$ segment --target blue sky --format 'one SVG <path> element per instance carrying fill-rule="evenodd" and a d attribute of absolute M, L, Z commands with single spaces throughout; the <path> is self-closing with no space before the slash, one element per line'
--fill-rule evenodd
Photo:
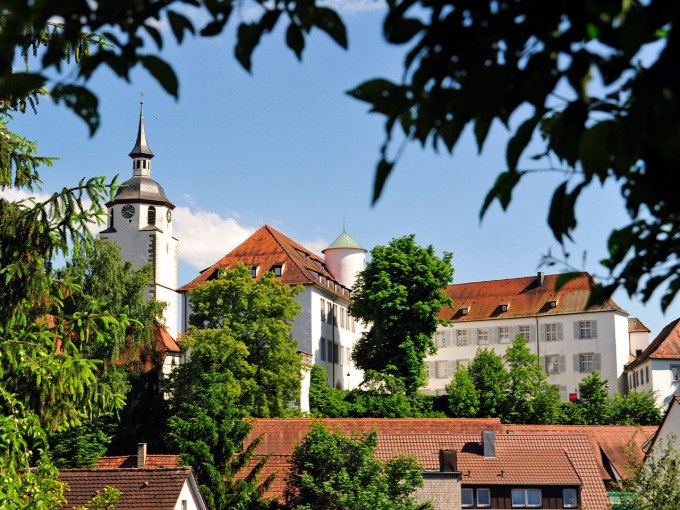
<path fill-rule="evenodd" d="M 322 34 L 312 34 L 300 64 L 285 46 L 282 29 L 265 38 L 255 52 L 252 76 L 239 67 L 233 57 L 233 30 L 215 39 L 192 39 L 179 48 L 170 41 L 161 54 L 172 63 L 180 79 L 180 99 L 176 103 L 142 70 L 134 71 L 130 85 L 101 69 L 90 84 L 99 97 L 102 126 L 91 139 L 83 122 L 67 111 L 44 100 L 38 116 L 28 115 L 14 123 L 15 130 L 38 142 L 42 154 L 61 157 L 54 167 L 43 172 L 46 193 L 73 183 L 85 176 L 121 174 L 121 181 L 131 177 L 131 161 L 127 155 L 135 141 L 140 95 L 143 90 L 148 141 L 155 155 L 151 176 L 160 182 L 176 206 L 174 228 L 180 243 L 180 285 L 190 279 L 265 222 L 317 251 L 339 235 L 344 221 L 350 234 L 368 249 L 402 235 L 414 233 L 419 244 L 433 244 L 438 252 L 454 252 L 455 282 L 527 276 L 539 270 L 539 260 L 549 250 L 561 252 L 545 223 L 552 190 L 559 182 L 557 175 L 534 175 L 521 185 L 506 213 L 495 204 L 480 225 L 479 210 L 488 189 L 505 165 L 506 129 L 496 124 L 480 156 L 470 133 L 465 133 L 452 156 L 410 145 L 388 183 L 382 198 L 374 208 L 370 206 L 373 172 L 383 134 L 381 117 L 368 115 L 367 107 L 344 93 L 364 80 L 379 76 L 400 79 L 403 48 L 388 47 L 379 35 L 383 13 L 376 2 L 343 4 L 343 18 L 348 28 L 350 48 L 345 52 Z M 606 253 L 606 240 L 611 228 L 624 225 L 627 219 L 615 184 L 591 188 L 580 198 L 575 244 L 568 247 L 574 265 L 600 275 L 607 274 L 597 263 Z M 616 301 L 633 316 L 639 317 L 655 334 L 678 315 L 679 305 L 676 301 L 664 317 L 656 300 L 645 307 L 622 292 L 615 295 Z"/>

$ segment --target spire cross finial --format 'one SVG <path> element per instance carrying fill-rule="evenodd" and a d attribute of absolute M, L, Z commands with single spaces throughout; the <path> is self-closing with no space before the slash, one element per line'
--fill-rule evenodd
<path fill-rule="evenodd" d="M 140 95 L 140 116 L 143 116 L 143 102 L 144 92 L 141 92 Z"/>

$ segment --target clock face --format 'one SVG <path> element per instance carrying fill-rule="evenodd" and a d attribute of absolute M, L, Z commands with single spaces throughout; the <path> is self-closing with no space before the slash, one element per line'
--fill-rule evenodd
<path fill-rule="evenodd" d="M 125 204 L 127 205 L 124 205 L 121 211 L 123 217 L 127 219 L 129 219 L 133 217 L 135 213 L 135 207 L 129 204 Z"/>
<path fill-rule="evenodd" d="M 167 222 L 170 223 L 172 219 L 172 214 L 170 210 L 169 209 L 166 213 Z"/>

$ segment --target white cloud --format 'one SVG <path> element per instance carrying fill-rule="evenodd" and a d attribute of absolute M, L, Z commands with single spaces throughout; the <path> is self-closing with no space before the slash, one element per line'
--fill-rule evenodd
<path fill-rule="evenodd" d="M 28 200 L 29 198 L 33 198 L 38 201 L 42 201 L 47 200 L 50 196 L 49 194 L 41 193 L 31 193 L 22 189 L 8 188 L 0 191 L 0 198 L 10 201 L 15 202 L 19 202 Z"/>
<path fill-rule="evenodd" d="M 243 226 L 234 218 L 223 218 L 216 213 L 199 209 L 195 210 L 188 207 L 178 206 L 174 211 L 174 233 L 179 240 L 180 250 L 179 256 L 181 260 L 198 269 L 204 269 L 217 261 L 242 242 L 254 232 L 254 228 Z"/>

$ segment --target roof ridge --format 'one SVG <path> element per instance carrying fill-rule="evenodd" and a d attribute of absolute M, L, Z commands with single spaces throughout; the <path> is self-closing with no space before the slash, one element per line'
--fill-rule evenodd
<path fill-rule="evenodd" d="M 316 283 L 316 280 L 311 277 L 307 268 L 298 263 L 297 259 L 298 257 L 291 254 L 287 248 L 281 241 L 278 237 L 279 235 L 288 241 L 300 246 L 300 247 L 304 248 L 300 243 L 298 243 L 284 234 L 275 229 L 266 223 L 264 226 L 274 238 L 279 245 L 288 257 L 309 281 L 311 283 Z M 305 248 L 306 252 L 309 252 L 309 249 Z M 293 247 L 295 250 L 296 248 L 294 245 Z"/>
<path fill-rule="evenodd" d="M 447 286 L 458 285 L 470 284 L 477 283 L 489 283 L 494 282 L 515 280 L 528 279 L 536 279 L 537 277 L 535 274 L 530 276 L 525 276 L 504 278 L 500 278 L 485 280 L 479 280 L 457 283 L 452 283 Z M 545 278 L 561 275 L 565 273 L 544 274 Z M 577 271 L 574 273 L 578 273 L 584 275 L 586 274 L 590 276 L 590 274 L 586 271 Z"/>

